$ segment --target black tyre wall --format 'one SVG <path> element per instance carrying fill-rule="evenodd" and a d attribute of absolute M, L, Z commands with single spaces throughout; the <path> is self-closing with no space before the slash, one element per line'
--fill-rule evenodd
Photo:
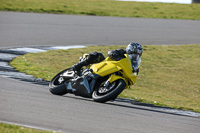
<path fill-rule="evenodd" d="M 94 101 L 103 103 L 114 99 L 117 98 L 118 95 L 124 90 L 126 86 L 126 82 L 124 80 L 120 79 L 116 81 L 113 82 L 118 82 L 118 85 L 110 92 L 104 95 L 100 96 L 97 95 L 98 88 L 93 92 L 92 97 Z"/>

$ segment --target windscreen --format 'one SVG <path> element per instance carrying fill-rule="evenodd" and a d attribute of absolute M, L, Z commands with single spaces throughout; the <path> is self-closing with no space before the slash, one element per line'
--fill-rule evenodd
<path fill-rule="evenodd" d="M 137 54 L 129 54 L 129 58 L 130 57 L 133 69 L 133 72 L 135 72 L 140 64 L 141 60 L 140 56 Z"/>

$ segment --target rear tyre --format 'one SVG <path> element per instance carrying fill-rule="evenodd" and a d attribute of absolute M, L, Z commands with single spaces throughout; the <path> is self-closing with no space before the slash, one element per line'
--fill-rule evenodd
<path fill-rule="evenodd" d="M 73 69 L 69 68 L 67 69 L 66 69 L 62 71 L 55 76 L 54 77 L 50 82 L 49 85 L 50 90 L 49 88 L 49 90 L 52 94 L 57 95 L 64 95 L 68 93 L 66 87 L 66 85 L 64 83 L 68 80 L 64 79 L 61 79 L 60 75 L 67 71 L 71 71 Z"/>
<path fill-rule="evenodd" d="M 59 81 L 60 79 L 60 75 L 66 72 L 67 71 L 72 71 L 72 68 L 67 68 L 69 69 L 66 69 L 60 72 L 55 76 L 53 78 L 50 82 L 49 85 L 50 88 L 53 88 L 58 86 L 64 83 L 64 81 L 65 81 L 67 80 L 63 80 L 63 82 Z"/>
<path fill-rule="evenodd" d="M 49 90 L 52 94 L 57 95 L 64 95 L 68 93 L 66 87 L 66 85 L 64 84 L 62 84 L 56 87 L 52 88 L 49 89 Z"/>
<path fill-rule="evenodd" d="M 95 102 L 99 102 L 103 103 L 108 101 L 116 99 L 119 94 L 125 89 L 126 85 L 125 81 L 121 79 L 115 81 L 111 83 L 110 83 L 109 87 L 105 88 L 107 87 L 103 85 L 98 87 L 98 88 L 95 89 L 92 95 L 92 97 Z"/>

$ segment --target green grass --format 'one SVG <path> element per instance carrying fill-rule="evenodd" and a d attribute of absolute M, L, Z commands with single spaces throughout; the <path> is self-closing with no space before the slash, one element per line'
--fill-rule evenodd
<path fill-rule="evenodd" d="M 126 2 L 111 0 L 0 0 L 0 10 L 3 11 L 11 11 L 26 12 L 49 13 L 67 14 L 88 15 L 106 16 L 125 17 L 134 17 L 151 18 L 155 18 L 178 19 L 189 19 L 200 20 L 200 4 L 189 4 L 161 3 L 139 2 Z"/>
<path fill-rule="evenodd" d="M 120 96 L 121 97 L 134 99 L 140 102 L 153 103 L 153 104 L 171 107 L 178 109 L 191 110 L 191 111 L 200 112 L 200 68 L 199 70 L 200 62 L 200 45 L 171 45 L 157 46 L 143 45 L 144 50 L 142 58 L 142 63 L 139 75 L 137 81 L 136 85 L 130 88 L 125 90 Z M 90 46 L 86 48 L 78 49 L 61 50 L 51 51 L 40 53 L 33 53 L 17 57 L 10 63 L 18 70 L 27 73 L 36 77 L 42 78 L 46 80 L 51 80 L 52 77 L 60 71 L 69 67 L 70 67 L 77 62 L 80 56 L 85 53 L 89 53 L 92 51 L 96 51 L 101 52 L 107 57 L 107 51 L 120 48 L 125 48 L 125 44 L 124 46 Z"/>
<path fill-rule="evenodd" d="M 50 131 L 47 131 L 39 130 L 37 129 L 27 128 L 15 125 L 8 124 L 0 123 L 0 133 L 54 133 Z"/>

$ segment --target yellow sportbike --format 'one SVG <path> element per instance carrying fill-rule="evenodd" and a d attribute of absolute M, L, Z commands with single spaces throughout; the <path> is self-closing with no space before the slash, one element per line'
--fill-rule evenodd
<path fill-rule="evenodd" d="M 51 80 L 49 84 L 50 90 L 51 93 L 57 95 L 64 95 L 68 93 L 71 93 L 76 95 L 79 96 L 90 98 L 97 102 L 106 102 L 111 100 L 115 100 L 120 93 L 126 88 L 132 85 L 136 82 L 136 77 L 138 73 L 139 68 L 138 61 L 134 56 L 130 56 L 126 54 L 125 55 L 126 58 L 124 58 L 118 61 L 115 61 L 108 57 L 106 59 L 99 63 L 94 64 L 87 66 L 81 70 L 81 76 L 79 76 L 74 72 L 72 68 L 69 68 L 64 70 L 59 73 Z M 133 65 L 138 64 L 135 66 Z"/>

